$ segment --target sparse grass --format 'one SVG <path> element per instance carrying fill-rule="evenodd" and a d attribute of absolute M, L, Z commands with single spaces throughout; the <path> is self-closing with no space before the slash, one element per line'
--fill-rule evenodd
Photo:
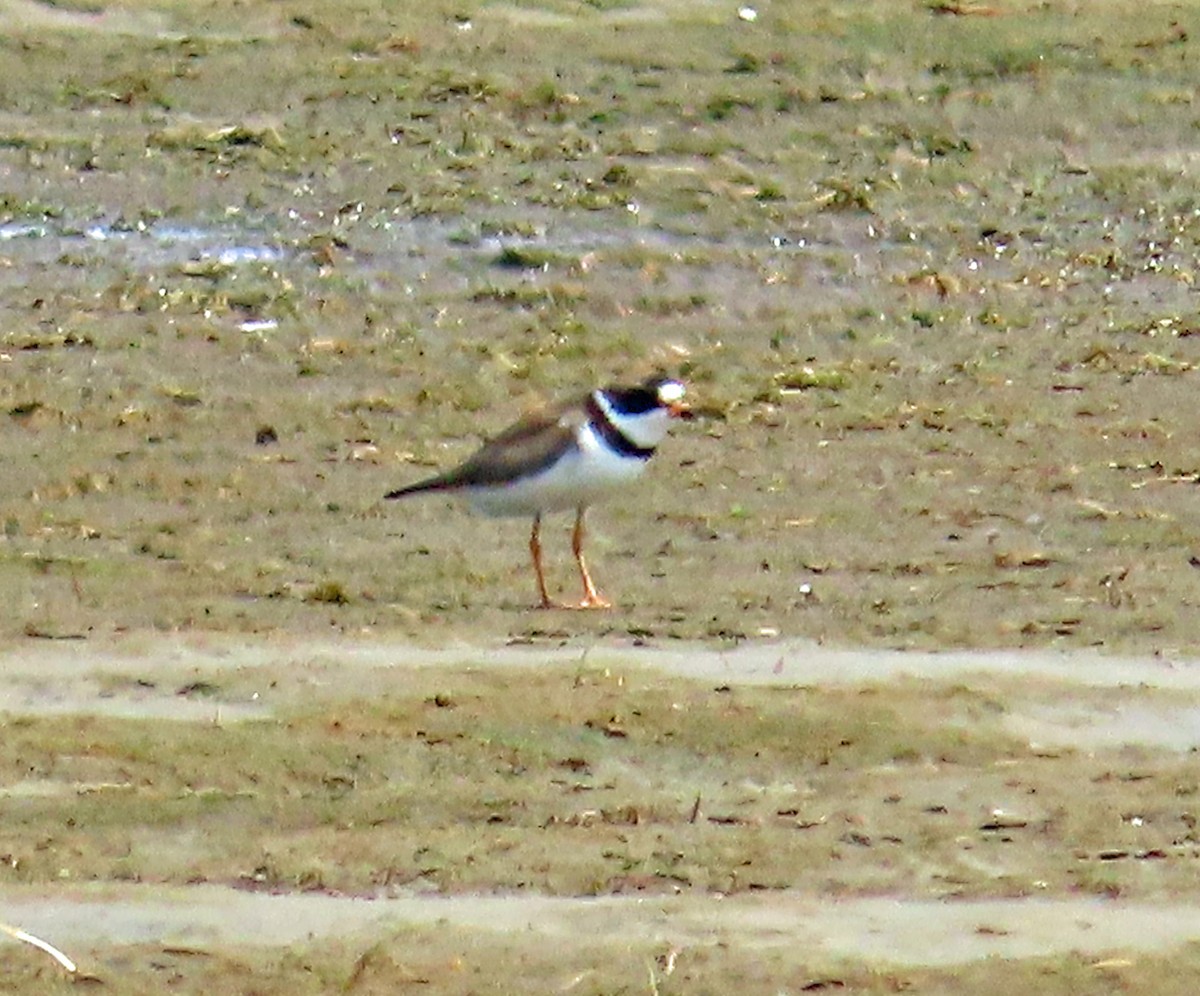
<path fill-rule="evenodd" d="M 96 718 L 8 718 L 0 767 L 7 784 L 33 779 L 65 790 L 9 798 L 3 881 L 22 884 L 111 877 L 144 882 L 246 884 L 265 875 L 274 890 L 370 893 L 384 883 L 421 883 L 445 892 L 507 888 L 570 895 L 622 892 L 634 878 L 645 888 L 724 891 L 832 888 L 844 894 L 906 887 L 928 867 L 954 869 L 952 893 L 965 897 L 1073 887 L 1138 895 L 1159 888 L 1135 872 L 1137 861 L 1102 861 L 1105 849 L 1171 852 L 1188 829 L 1188 804 L 1169 789 L 1188 783 L 1186 758 L 1152 756 L 1130 763 L 1115 755 L 1035 753 L 1001 731 L 1008 692 L 904 685 L 879 689 L 730 689 L 589 670 L 410 672 L 374 677 L 370 699 L 346 689 L 316 708 L 299 706 L 306 694 L 282 673 L 270 685 L 298 703 L 272 720 L 219 723 L 220 702 L 240 699 L 247 680 L 262 688 L 264 674 L 204 684 L 216 723 L 201 724 Z M 986 816 L 994 808 L 1020 817 L 984 872 L 971 872 L 965 855 L 997 840 Z M 1089 784 L 1088 803 L 1069 802 L 1079 783 Z M 956 801 L 969 784 L 973 803 Z M 1172 880 L 1192 880 L 1181 865 Z M 880 866 L 880 847 L 895 856 Z"/>
<path fill-rule="evenodd" d="M 4 880 L 23 883 L 112 875 L 119 860 L 123 877 L 140 881 L 236 883 L 249 877 L 268 854 L 274 888 L 303 890 L 312 854 L 324 854 L 321 887 L 352 893 L 374 889 L 384 868 L 390 879 L 420 879 L 447 891 L 498 887 L 539 889 L 568 895 L 609 891 L 628 874 L 659 876 L 690 888 L 787 887 L 821 871 L 818 855 L 842 833 L 867 769 L 948 764 L 957 771 L 990 764 L 997 751 L 1021 753 L 1016 745 L 988 730 L 967 735 L 951 726 L 915 726 L 903 717 L 902 705 L 874 693 L 715 689 L 582 672 L 416 673 L 367 700 L 350 698 L 273 721 L 198 725 L 100 719 L 7 719 L 1 768 L 9 781 L 35 777 L 68 789 L 77 781 L 112 787 L 62 798 L 53 795 L 9 801 L 11 832 L 0 846 L 11 858 Z M 759 828 L 737 848 L 727 846 L 725 824 Z M 208 841 L 201 851 L 168 843 L 185 828 Z M 116 843 L 136 832 L 143 858 L 131 860 Z M 665 833 L 681 853 L 667 863 L 656 855 Z M 799 835 L 793 827 L 799 815 L 829 826 Z M 944 702 L 950 712 L 971 705 L 966 693 Z M 205 688 L 217 716 L 225 688 Z M 35 842 L 53 833 L 62 846 L 45 852 Z M 61 829 L 63 799 L 70 798 L 70 829 Z"/>

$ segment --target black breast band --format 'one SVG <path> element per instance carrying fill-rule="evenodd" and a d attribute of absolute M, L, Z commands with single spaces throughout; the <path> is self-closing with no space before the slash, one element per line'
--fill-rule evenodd
<path fill-rule="evenodd" d="M 590 423 L 599 434 L 606 445 L 619 454 L 625 457 L 647 460 L 654 454 L 654 447 L 642 447 L 630 440 L 610 419 L 593 394 L 589 394 L 586 403 L 586 410 Z"/>

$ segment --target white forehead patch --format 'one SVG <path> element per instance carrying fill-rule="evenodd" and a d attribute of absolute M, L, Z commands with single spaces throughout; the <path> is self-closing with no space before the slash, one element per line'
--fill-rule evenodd
<path fill-rule="evenodd" d="M 685 388 L 683 384 L 677 381 L 666 381 L 660 384 L 657 391 L 660 402 L 664 404 L 671 404 L 680 401 L 684 396 L 685 392 Z"/>

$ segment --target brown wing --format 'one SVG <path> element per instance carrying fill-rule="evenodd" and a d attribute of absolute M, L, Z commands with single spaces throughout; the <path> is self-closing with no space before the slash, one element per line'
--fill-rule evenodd
<path fill-rule="evenodd" d="M 390 493 L 384 497 L 397 498 L 416 493 L 465 487 L 503 484 L 525 474 L 534 473 L 549 466 L 573 440 L 579 424 L 585 419 L 585 414 L 573 405 L 562 405 L 530 413 L 487 442 L 461 465 L 444 473 Z"/>
<path fill-rule="evenodd" d="M 501 484 L 522 475 L 534 473 L 547 467 L 572 443 L 583 415 L 574 416 L 573 411 L 562 406 L 529 414 L 487 442 L 463 464 L 445 475 L 453 484 L 470 486 Z"/>

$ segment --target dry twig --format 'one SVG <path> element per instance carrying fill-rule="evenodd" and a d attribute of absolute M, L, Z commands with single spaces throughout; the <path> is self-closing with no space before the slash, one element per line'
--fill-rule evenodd
<path fill-rule="evenodd" d="M 74 974 L 77 970 L 76 965 L 67 955 L 49 943 L 22 930 L 0 922 L 0 930 L 17 940 L 31 945 L 43 951 L 51 956 L 70 973 Z"/>

